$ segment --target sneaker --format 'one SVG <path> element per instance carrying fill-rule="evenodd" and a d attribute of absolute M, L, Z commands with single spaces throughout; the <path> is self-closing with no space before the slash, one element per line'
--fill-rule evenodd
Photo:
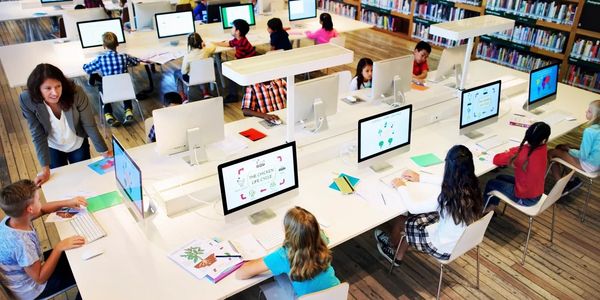
<path fill-rule="evenodd" d="M 113 127 L 116 127 L 120 125 L 120 122 L 114 118 L 114 116 L 110 113 L 105 113 L 105 119 L 107 124 Z"/>
<path fill-rule="evenodd" d="M 578 177 L 574 177 L 567 183 L 562 195 L 563 196 L 567 195 L 571 193 L 579 188 L 583 185 L 583 182 Z"/>
<path fill-rule="evenodd" d="M 391 245 L 391 242 L 389 234 L 381 230 L 377 229 L 374 230 L 374 235 L 378 243 L 380 243 L 386 245 Z"/>
<path fill-rule="evenodd" d="M 403 261 L 397 259 L 393 259 L 393 258 L 395 254 L 395 249 L 387 244 L 377 243 L 377 247 L 379 251 L 384 257 L 387 261 L 391 263 L 393 262 L 394 267 L 399 267 L 402 262 Z"/>
<path fill-rule="evenodd" d="M 123 124 L 127 124 L 133 121 L 134 117 L 133 118 L 133 113 L 132 109 L 126 109 L 125 111 L 125 115 L 124 119 Z"/>

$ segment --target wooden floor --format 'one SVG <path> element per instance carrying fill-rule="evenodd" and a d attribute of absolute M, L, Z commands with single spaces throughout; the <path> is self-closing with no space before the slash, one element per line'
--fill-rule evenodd
<path fill-rule="evenodd" d="M 535 220 L 526 263 L 523 267 L 520 263 L 527 226 L 527 218 L 508 208 L 505 215 L 495 217 L 492 221 L 481 248 L 481 286 L 479 291 L 473 286 L 476 276 L 475 252 L 471 252 L 449 265 L 445 273 L 442 297 L 452 299 L 466 298 L 471 299 L 600 299 L 600 190 L 597 182 L 593 187 L 587 221 L 581 224 L 576 215 L 585 197 L 585 189 L 581 189 L 558 203 L 556 224 L 553 245 L 548 242 L 551 212 L 547 211 Z M 371 229 L 363 234 L 333 249 L 334 257 L 333 265 L 339 278 L 350 283 L 350 299 L 418 299 L 435 297 L 440 267 L 429 257 L 412 251 L 407 254 L 402 265 L 388 275 L 388 263 L 378 254 Z M 0 185 L 23 178 L 34 178 L 38 170 L 37 162 L 26 123 L 20 112 L 17 95 L 23 90 L 9 88 L 4 71 L 0 71 Z M 367 56 L 376 60 L 409 54 L 414 44 L 410 42 L 372 30 L 363 30 L 346 34 L 348 48 L 355 51 L 355 62 L 351 65 L 336 67 L 333 71 L 353 69 L 359 57 Z M 150 98 L 141 102 L 145 116 L 151 115 L 151 110 L 160 106 L 159 102 L 162 94 L 175 89 L 171 74 L 180 62 L 167 64 L 153 76 L 158 85 Z M 139 122 L 131 126 L 111 130 L 128 148 L 143 144 L 145 139 L 143 125 Z M 0 42 L 5 45 L 24 41 L 23 31 L 15 22 L 0 23 Z M 46 230 L 40 220 L 35 225 L 43 241 L 44 248 L 48 249 L 58 240 L 55 228 L 48 225 Z M 238 103 L 226 105 L 225 112 L 226 121 L 232 121 L 242 118 Z M 554 142 L 580 143 L 581 128 Z M 257 299 L 259 289 L 255 287 L 231 298 L 234 299 Z M 139 67 L 134 73 L 137 86 L 143 86 L 147 83 Z M 97 93 L 79 79 L 78 83 L 84 85 L 97 110 Z M 440 52 L 434 51 L 430 63 L 434 69 Z M 481 179 L 482 186 L 489 178 L 497 174 L 488 174 Z M 41 28 L 50 28 L 46 19 L 41 23 Z M 71 291 L 68 298 L 72 299 L 75 291 Z M 55 299 L 65 299 L 64 295 Z"/>

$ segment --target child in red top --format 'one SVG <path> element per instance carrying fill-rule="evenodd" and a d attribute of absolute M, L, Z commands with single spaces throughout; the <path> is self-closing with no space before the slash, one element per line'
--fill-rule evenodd
<path fill-rule="evenodd" d="M 500 153 L 494 156 L 493 163 L 498 166 L 507 166 L 512 165 L 514 168 L 514 176 L 506 175 L 500 175 L 493 179 L 487 182 L 484 194 L 484 199 L 488 199 L 488 193 L 494 190 L 501 192 L 513 201 L 524 206 L 532 206 L 536 204 L 544 192 L 545 173 L 547 166 L 547 142 L 551 131 L 550 126 L 542 122 L 536 122 L 528 128 L 522 141 L 519 147 L 514 147 L 503 153 Z M 491 197 L 488 201 L 487 211 L 493 210 L 499 203 L 499 199 L 495 197 Z"/>
<path fill-rule="evenodd" d="M 413 74 L 413 80 L 421 83 L 425 81 L 429 68 L 427 63 L 427 59 L 431 51 L 431 46 L 427 42 L 421 41 L 416 44 L 414 51 Z"/>

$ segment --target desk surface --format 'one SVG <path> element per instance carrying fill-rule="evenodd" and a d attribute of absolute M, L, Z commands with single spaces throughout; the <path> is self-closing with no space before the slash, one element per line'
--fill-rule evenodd
<path fill-rule="evenodd" d="M 300 194 L 291 200 L 280 202 L 271 208 L 278 214 L 276 218 L 260 225 L 250 225 L 246 218 L 226 223 L 220 214 L 220 204 L 205 206 L 171 218 L 161 211 L 144 223 L 136 224 L 124 205 L 119 205 L 97 212 L 96 217 L 108 233 L 106 237 L 82 248 L 66 251 L 80 291 L 84 299 L 186 299 L 190 298 L 221 299 L 250 287 L 271 276 L 267 274 L 247 280 L 238 280 L 233 276 L 228 276 L 216 285 L 206 280 L 198 280 L 170 260 L 167 255 L 188 241 L 197 237 L 231 239 L 247 233 L 259 234 L 281 229 L 281 221 L 286 210 L 295 205 L 303 206 L 320 218 L 326 219 L 330 225 L 325 229 L 334 247 L 406 211 L 401 202 L 388 199 L 385 206 L 379 198 L 379 191 L 389 192 L 388 188 L 379 181 L 381 177 L 404 168 L 419 169 L 409 160 L 410 156 L 431 152 L 442 158 L 452 145 L 468 142 L 468 138 L 458 135 L 458 117 L 455 116 L 412 131 L 411 149 L 409 153 L 396 156 L 389 161 L 395 168 L 382 174 L 376 174 L 367 168 L 359 169 L 341 155 L 299 170 Z M 50 181 L 43 186 L 45 197 L 51 201 L 73 194 L 93 195 L 115 190 L 115 180 L 112 173 L 100 177 L 86 167 L 87 161 L 54 170 Z M 562 135 L 584 122 L 584 112 L 589 102 L 597 98 L 595 94 L 559 83 L 558 99 L 544 107 L 547 113 L 560 110 L 577 117 L 577 121 L 562 121 L 552 127 L 552 139 Z M 499 122 L 480 130 L 486 134 L 495 133 L 506 139 L 510 137 L 522 137 L 525 129 L 508 125 L 508 120 L 512 113 L 524 113 L 521 108 L 526 96 L 522 93 L 502 102 L 503 112 Z M 361 178 L 360 190 L 364 191 L 365 199 L 353 195 L 345 196 L 326 187 L 334 177 L 333 172 L 344 172 Z M 492 80 L 502 74 L 513 74 L 525 79 L 527 74 L 483 61 L 472 62 L 471 78 Z M 345 132 L 336 137 L 310 145 L 316 147 L 331 147 L 327 143 L 333 141 L 342 142 L 346 139 L 355 136 L 356 132 Z M 87 261 L 82 261 L 80 257 L 86 247 L 101 248 L 105 251 L 102 255 Z M 494 168 L 492 163 L 476 160 L 476 173 L 480 175 Z M 73 235 L 73 229 L 67 224 L 57 224 L 61 238 Z M 430 173 L 442 174 L 443 164 L 427 168 Z M 370 103 L 362 103 L 364 109 L 373 109 L 374 105 Z M 131 150 L 134 155 L 146 145 Z M 338 214 L 340 207 L 344 207 L 344 214 Z M 377 195 L 371 196 L 371 191 L 376 191 Z M 150 176 L 162 176 L 155 173 Z M 306 151 L 300 147 L 299 152 Z"/>

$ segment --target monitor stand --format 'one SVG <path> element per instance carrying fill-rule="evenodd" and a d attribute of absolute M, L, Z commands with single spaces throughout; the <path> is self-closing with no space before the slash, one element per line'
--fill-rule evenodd
<path fill-rule="evenodd" d="M 474 130 L 464 134 L 464 135 L 470 139 L 474 140 L 477 139 L 478 139 L 484 136 L 484 134 L 475 130 Z"/>
<path fill-rule="evenodd" d="M 400 107 L 401 105 L 406 103 L 406 99 L 405 95 L 403 91 L 399 91 L 399 83 L 400 85 L 402 78 L 401 80 L 400 76 L 396 75 L 393 80 L 393 101 L 390 105 L 394 107 Z M 401 98 L 401 100 L 398 99 Z"/>
<path fill-rule="evenodd" d="M 370 167 L 374 172 L 379 173 L 387 170 L 393 167 L 392 165 L 384 161 L 385 162 L 381 162 L 371 165 Z"/>
<path fill-rule="evenodd" d="M 256 225 L 260 224 L 275 217 L 276 215 L 274 211 L 269 208 L 266 208 L 266 209 L 259 211 L 248 216 L 248 218 L 251 224 Z"/>
<path fill-rule="evenodd" d="M 313 133 L 316 133 L 320 131 L 323 131 L 328 129 L 328 124 L 326 115 L 325 110 L 325 106 L 321 99 L 319 98 L 318 98 L 314 100 L 313 107 L 313 116 L 314 114 L 313 126 L 309 127 L 309 126 L 305 127 Z"/>
<path fill-rule="evenodd" d="M 189 150 L 189 155 L 182 158 L 186 161 L 186 162 L 192 166 L 198 165 L 204 162 L 208 161 L 206 150 L 206 146 L 203 141 L 201 132 L 200 128 L 196 127 L 197 128 L 187 129 L 187 143 Z"/>
<path fill-rule="evenodd" d="M 530 110 L 529 112 L 535 115 L 540 115 L 546 112 L 544 111 L 546 110 L 544 110 L 540 108 L 535 108 L 537 109 Z"/>

